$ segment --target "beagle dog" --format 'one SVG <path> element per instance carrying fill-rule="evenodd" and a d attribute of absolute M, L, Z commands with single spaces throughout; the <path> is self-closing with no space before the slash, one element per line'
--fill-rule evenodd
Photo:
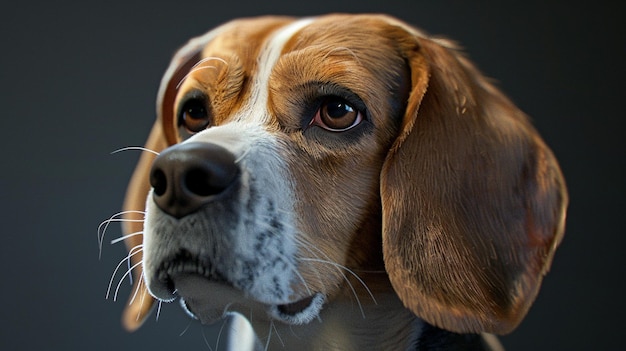
<path fill-rule="evenodd" d="M 248 322 L 257 348 L 288 350 L 494 350 L 500 347 L 494 334 L 508 334 L 521 322 L 535 298 L 563 236 L 568 198 L 564 180 L 556 159 L 527 118 L 517 107 L 485 78 L 451 42 L 434 38 L 390 16 L 335 14 L 311 18 L 265 17 L 234 20 L 190 41 L 175 54 L 158 91 L 157 118 L 145 146 L 156 154 L 143 152 L 129 185 L 125 203 L 127 239 L 136 280 L 134 296 L 125 312 L 124 323 L 130 331 L 139 327 L 155 300 L 179 300 L 188 313 L 206 324 L 236 315 Z"/>

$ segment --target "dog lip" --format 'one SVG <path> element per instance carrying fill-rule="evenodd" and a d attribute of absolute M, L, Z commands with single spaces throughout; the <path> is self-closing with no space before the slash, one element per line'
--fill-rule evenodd
<path fill-rule="evenodd" d="M 282 314 L 289 315 L 295 315 L 301 312 L 311 305 L 312 302 L 316 295 L 312 295 L 292 303 L 279 305 L 278 304 L 277 308 Z"/>
<path fill-rule="evenodd" d="M 321 293 L 316 293 L 294 302 L 286 304 L 275 305 L 271 310 L 273 317 L 286 323 L 297 325 L 306 324 L 308 323 L 318 316 L 325 302 L 325 295 Z"/>
<path fill-rule="evenodd" d="M 198 258 L 193 256 L 187 250 L 182 250 L 170 259 L 163 261 L 157 270 L 156 279 L 161 289 L 153 289 L 162 293 L 155 296 L 163 300 L 168 300 L 175 299 L 176 293 L 175 279 L 180 276 L 189 275 L 196 275 L 215 282 L 225 282 L 225 279 L 220 275 L 212 270 L 208 264 Z"/>

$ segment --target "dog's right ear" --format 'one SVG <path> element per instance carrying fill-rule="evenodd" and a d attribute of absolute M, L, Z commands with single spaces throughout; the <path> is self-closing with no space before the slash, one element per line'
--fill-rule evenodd
<path fill-rule="evenodd" d="M 157 119 L 149 135 L 145 148 L 151 152 L 143 152 L 129 183 L 123 207 L 126 214 L 123 229 L 125 236 L 134 233 L 138 234 L 128 236 L 125 240 L 133 270 L 134 283 L 129 301 L 123 313 L 122 324 L 129 331 L 133 331 L 139 328 L 149 313 L 154 303 L 153 297 L 148 293 L 147 288 L 143 280 L 143 268 L 141 263 L 143 259 L 143 223 L 146 200 L 150 189 L 149 174 L 155 155 L 170 146 L 178 142 L 175 125 L 176 124 L 174 108 L 178 87 L 192 68 L 200 59 L 202 49 L 208 40 L 207 36 L 194 39 L 178 51 L 171 62 L 161 82 L 157 98 Z"/>
<path fill-rule="evenodd" d="M 548 272 L 554 253 L 563 237 L 568 199 L 565 182 L 556 158 L 524 114 L 498 90 L 449 42 L 430 39 L 413 30 L 406 34 L 404 52 L 411 71 L 412 89 L 400 132 L 387 156 L 381 176 L 381 196 L 383 212 L 383 254 L 391 283 L 405 306 L 421 318 L 440 328 L 459 333 L 509 333 L 521 322 L 536 297 L 544 275 Z"/>

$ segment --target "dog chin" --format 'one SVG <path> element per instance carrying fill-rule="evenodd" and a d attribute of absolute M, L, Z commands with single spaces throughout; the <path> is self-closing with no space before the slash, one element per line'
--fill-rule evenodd
<path fill-rule="evenodd" d="M 273 304 L 257 301 L 247 294 L 222 282 L 215 282 L 195 274 L 186 274 L 172 277 L 176 290 L 176 294 L 180 299 L 181 305 L 188 315 L 204 324 L 212 324 L 224 318 L 228 312 L 237 311 L 249 317 L 250 321 L 259 319 L 266 320 L 266 316 L 270 318 L 287 324 L 296 325 L 306 324 L 317 318 L 326 300 L 324 294 L 318 293 L 284 304 Z"/>

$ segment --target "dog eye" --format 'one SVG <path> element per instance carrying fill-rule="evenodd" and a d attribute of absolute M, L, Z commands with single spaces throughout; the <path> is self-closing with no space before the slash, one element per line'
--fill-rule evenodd
<path fill-rule="evenodd" d="M 342 98 L 336 97 L 330 97 L 322 102 L 310 124 L 319 126 L 329 131 L 338 132 L 346 131 L 358 125 L 363 119 L 362 113 Z"/>
<path fill-rule="evenodd" d="M 179 121 L 179 125 L 183 126 L 189 133 L 197 133 L 207 128 L 211 121 L 210 114 L 203 100 L 199 99 L 191 99 L 186 101 L 180 112 Z"/>

